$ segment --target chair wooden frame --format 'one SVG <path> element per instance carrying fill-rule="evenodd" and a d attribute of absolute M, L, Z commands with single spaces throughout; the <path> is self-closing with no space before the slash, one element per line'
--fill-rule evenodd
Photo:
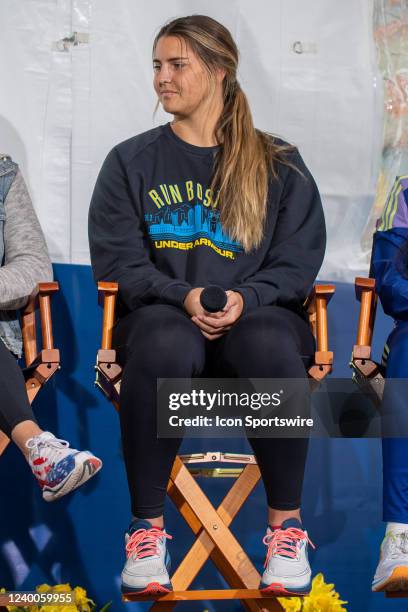
<path fill-rule="evenodd" d="M 353 379 L 356 383 L 371 400 L 377 408 L 381 405 L 385 381 L 379 364 L 372 359 L 372 343 L 377 303 L 377 295 L 375 289 L 375 279 L 359 277 L 355 279 L 355 290 L 356 298 L 360 303 L 360 309 L 356 341 L 352 351 L 350 366 L 353 370 Z"/>
<path fill-rule="evenodd" d="M 260 479 L 260 472 L 253 455 L 241 455 L 217 452 L 197 454 L 177 456 L 173 465 L 167 489 L 167 493 L 197 538 L 179 566 L 171 577 L 173 589 L 172 593 L 146 596 L 126 596 L 126 601 L 144 601 L 157 599 L 150 609 L 154 611 L 171 611 L 180 601 L 228 599 L 239 599 L 246 611 L 278 611 L 283 609 L 275 595 L 261 593 L 258 589 L 260 575 L 228 527 Z M 103 317 L 102 343 L 97 355 L 96 374 L 96 384 L 118 411 L 122 370 L 116 359 L 116 352 L 112 347 L 112 332 L 115 319 L 115 305 L 119 286 L 115 283 L 99 282 L 98 287 L 99 304 L 104 308 Z M 313 365 L 307 370 L 313 389 L 332 370 L 333 354 L 328 348 L 327 317 L 327 305 L 335 290 L 333 285 L 316 285 L 306 304 L 311 325 L 317 344 Z M 231 588 L 214 590 L 188 590 L 191 584 L 204 564 L 210 557 Z M 236 480 L 217 509 L 213 506 L 196 481 L 196 477 L 229 477 Z M 190 466 L 197 464 L 225 463 L 244 464 L 244 468 L 198 468 Z"/>
<path fill-rule="evenodd" d="M 24 352 L 26 366 L 23 371 L 28 399 L 31 404 L 40 390 L 60 367 L 60 353 L 58 349 L 54 348 L 54 344 L 52 328 L 51 299 L 52 294 L 59 290 L 58 282 L 48 282 L 38 284 L 38 291 L 35 296 L 31 297 L 21 314 L 22 331 Z M 39 307 L 40 313 L 42 340 L 42 349 L 38 352 L 36 326 L 36 311 Z M 4 452 L 11 440 L 0 430 L 0 455 Z"/>

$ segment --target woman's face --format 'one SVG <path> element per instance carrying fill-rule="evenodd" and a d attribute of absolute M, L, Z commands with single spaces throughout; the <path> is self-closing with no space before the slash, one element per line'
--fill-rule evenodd
<path fill-rule="evenodd" d="M 208 97 L 209 89 L 207 72 L 187 42 L 183 39 L 173 36 L 165 36 L 158 39 L 153 59 L 154 81 L 154 88 L 165 111 L 174 115 L 183 117 L 190 116 L 201 107 Z"/>

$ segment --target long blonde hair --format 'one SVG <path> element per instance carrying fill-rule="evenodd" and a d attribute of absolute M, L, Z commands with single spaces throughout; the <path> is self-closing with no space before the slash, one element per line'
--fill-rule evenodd
<path fill-rule="evenodd" d="M 237 81 L 238 49 L 228 29 L 212 18 L 202 15 L 193 15 L 172 20 L 161 28 L 153 42 L 153 55 L 159 39 L 164 36 L 176 36 L 188 43 L 207 71 L 210 86 L 215 87 L 215 70 L 220 68 L 225 70 L 225 76 L 223 80 L 223 110 L 215 128 L 215 139 L 221 146 L 217 155 L 211 185 L 214 194 L 219 191 L 218 204 L 222 226 L 232 239 L 240 242 L 247 253 L 259 246 L 263 238 L 267 212 L 268 183 L 271 176 L 277 178 L 275 163 L 277 161 L 297 169 L 285 157 L 297 147 L 287 144 L 283 145 L 275 143 L 273 135 L 259 130 L 255 128 L 247 98 Z"/>

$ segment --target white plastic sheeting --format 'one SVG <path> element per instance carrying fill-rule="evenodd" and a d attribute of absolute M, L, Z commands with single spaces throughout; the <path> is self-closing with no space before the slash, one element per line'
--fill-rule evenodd
<path fill-rule="evenodd" d="M 194 13 L 203 13 L 218 19 L 230 29 L 241 52 L 239 79 L 249 99 L 257 127 L 273 132 L 297 145 L 319 186 L 325 207 L 329 237 L 327 255 L 321 278 L 351 280 L 355 274 L 367 272 L 367 252 L 363 253 L 361 238 L 373 205 L 382 149 L 382 81 L 377 72 L 373 30 L 372 2 L 365 0 L 315 0 L 307 3 L 300 0 L 174 0 L 155 2 L 144 0 L 80 0 L 2 0 L 0 4 L 1 50 L 7 61 L 2 63 L 0 106 L 0 150 L 11 153 L 24 169 L 54 262 L 89 263 L 86 226 L 89 201 L 98 170 L 109 149 L 118 142 L 170 119 L 162 110 L 152 119 L 156 100 L 152 85 L 151 50 L 153 38 L 160 26 L 169 18 Z"/>
<path fill-rule="evenodd" d="M 389 193 L 397 176 L 408 176 L 408 0 L 375 0 L 374 7 L 374 38 L 376 42 L 378 62 L 384 85 L 384 109 L 383 152 L 382 161 L 378 177 L 376 197 L 362 237 L 362 249 L 368 249 L 376 222 L 381 215 Z"/>

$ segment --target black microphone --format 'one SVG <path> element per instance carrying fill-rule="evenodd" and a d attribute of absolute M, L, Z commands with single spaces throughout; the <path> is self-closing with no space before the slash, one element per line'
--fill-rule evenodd
<path fill-rule="evenodd" d="M 200 302 L 202 306 L 207 312 L 214 313 L 222 310 L 225 306 L 228 300 L 227 295 L 225 291 L 222 287 L 215 285 L 210 285 L 204 289 L 201 293 L 200 298 Z"/>

